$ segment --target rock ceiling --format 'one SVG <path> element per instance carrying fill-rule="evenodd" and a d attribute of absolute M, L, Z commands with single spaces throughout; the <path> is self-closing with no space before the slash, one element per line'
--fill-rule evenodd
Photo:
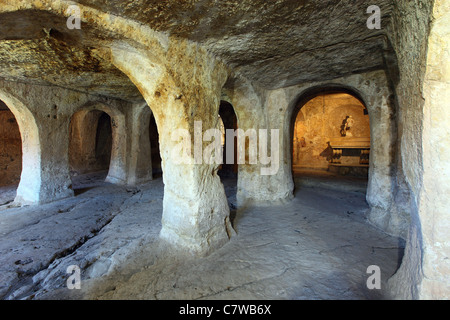
<path fill-rule="evenodd" d="M 124 0 L 118 1 L 96 0 L 79 0 L 79 4 L 116 16 L 132 20 L 174 37 L 186 38 L 200 44 L 227 64 L 234 73 L 245 77 L 266 89 L 272 89 L 289 86 L 309 81 L 330 79 L 350 74 L 384 68 L 386 28 L 379 30 L 370 30 L 365 26 L 369 15 L 365 12 L 374 1 L 362 0 L 273 0 L 269 1 L 251 0 L 229 0 L 225 1 L 201 0 Z M 11 1 L 0 0 L 0 78 L 13 81 L 22 81 L 48 85 L 56 85 L 81 91 L 133 101 L 142 98 L 129 79 L 99 54 L 98 48 L 120 37 L 97 26 L 85 26 L 80 30 L 69 30 L 66 26 L 66 18 L 50 10 L 34 9 L 31 5 L 25 9 L 18 4 L 16 9 L 11 9 Z M 378 0 L 377 4 L 381 9 L 383 26 L 389 24 L 392 0 Z"/>

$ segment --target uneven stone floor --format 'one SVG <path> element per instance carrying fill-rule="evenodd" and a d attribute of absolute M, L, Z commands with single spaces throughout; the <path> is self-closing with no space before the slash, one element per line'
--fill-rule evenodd
<path fill-rule="evenodd" d="M 169 247 L 158 240 L 162 210 L 163 184 L 161 178 L 135 188 L 120 187 L 100 182 L 102 175 L 85 175 L 74 181 L 77 197 L 38 207 L 10 208 L 11 204 L 0 206 L 0 298 L 6 299 L 272 299 L 383 299 L 383 291 L 367 290 L 367 266 L 378 265 L 382 272 L 382 287 L 399 266 L 403 251 L 403 242 L 370 226 L 363 216 L 367 208 L 361 183 L 350 179 L 339 181 L 330 179 L 328 185 L 323 181 L 328 177 L 319 177 L 314 183 L 314 176 L 296 178 L 296 198 L 291 202 L 280 206 L 240 208 L 232 213 L 236 234 L 228 244 L 206 257 L 193 257 Z M 81 267 L 81 290 L 70 290 L 66 288 L 67 268 L 70 264 Z M 231 208 L 234 208 L 236 191 L 235 180 L 223 180 Z"/>

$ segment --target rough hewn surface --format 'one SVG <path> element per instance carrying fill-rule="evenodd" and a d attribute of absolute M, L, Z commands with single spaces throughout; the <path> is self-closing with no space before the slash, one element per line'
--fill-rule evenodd
<path fill-rule="evenodd" d="M 22 137 L 23 155 L 23 166 L 22 175 L 27 178 L 20 180 L 17 196 L 17 203 L 28 204 L 44 203 L 73 195 L 69 170 L 69 126 L 72 115 L 81 109 L 96 108 L 102 110 L 109 110 L 118 127 L 112 150 L 112 160 L 108 178 L 112 181 L 126 181 L 126 140 L 124 117 L 120 110 L 124 106 L 128 106 L 125 102 L 85 94 L 55 87 L 36 86 L 5 81 L 1 82 L 0 97 L 8 106 L 13 113 L 19 125 Z M 110 105 L 109 109 L 104 105 Z"/>
<path fill-rule="evenodd" d="M 365 11 L 372 1 L 304 1 L 290 0 L 263 2 L 251 0 L 218 2 L 209 0 L 193 1 L 124 1 L 111 3 L 107 1 L 80 1 L 83 14 L 83 29 L 73 31 L 66 28 L 68 1 L 55 2 L 42 0 L 33 2 L 4 0 L 0 26 L 3 41 L 0 42 L 0 60 L 3 66 L 0 76 L 9 79 L 47 83 L 131 100 L 139 99 L 139 94 L 129 80 L 105 59 L 97 49 L 108 46 L 112 40 L 126 37 L 148 45 L 142 37 L 146 31 L 141 30 L 144 24 L 157 31 L 177 38 L 182 38 L 197 42 L 232 67 L 236 73 L 242 75 L 266 88 L 272 89 L 325 78 L 336 78 L 356 72 L 362 72 L 383 67 L 384 30 L 368 30 L 366 23 L 369 16 Z M 376 1 L 382 10 L 384 25 L 388 22 L 392 4 L 390 0 Z M 127 22 L 131 19 L 138 23 Z"/>
<path fill-rule="evenodd" d="M 97 236 L 115 217 L 128 209 L 129 201 L 136 202 L 141 194 L 137 190 L 98 182 L 105 179 L 106 173 L 79 176 L 74 179 L 74 187 L 77 193 L 81 193 L 78 197 L 60 201 L 38 207 L 33 206 L 21 208 L 10 205 L 0 206 L 0 234 L 2 238 L 0 249 L 1 255 L 4 260 L 0 269 L 0 298 L 16 299 L 23 297 L 24 293 L 32 291 L 34 286 L 32 278 L 40 272 L 57 263 L 59 258 L 70 256 L 76 252 L 79 247 L 89 240 Z M 94 253 L 84 259 L 84 265 L 80 261 L 76 262 L 84 268 L 91 264 L 99 258 L 99 254 Z M 122 247 L 131 238 L 131 233 L 125 238 L 120 239 Z M 91 189 L 95 185 L 96 189 L 86 193 L 84 191 Z M 114 234 L 116 238 L 120 230 L 115 230 Z M 45 288 L 51 284 L 42 284 Z M 39 275 L 34 281 L 38 283 Z"/>
<path fill-rule="evenodd" d="M 184 247 L 189 251 L 205 254 L 227 242 L 233 233 L 229 219 L 229 210 L 222 185 L 217 174 L 219 165 L 215 162 L 209 163 L 207 157 L 203 157 L 205 148 L 210 144 L 203 140 L 203 133 L 210 128 L 219 128 L 218 115 L 221 89 L 226 80 L 227 74 L 225 66 L 198 45 L 185 41 L 172 41 L 169 46 L 167 55 L 159 56 L 118 43 L 111 51 L 112 61 L 125 73 L 129 76 L 140 90 L 153 113 L 158 127 L 162 162 L 162 168 L 165 187 L 163 225 L 160 236 L 172 244 Z M 181 138 L 187 140 L 188 150 L 180 147 Z M 195 129 L 196 121 L 202 126 L 199 137 Z M 180 136 L 177 130 L 183 130 L 188 136 Z M 200 147 L 199 158 L 196 154 L 196 145 Z"/>
<path fill-rule="evenodd" d="M 437 0 L 433 9 L 433 22 L 429 42 L 427 62 L 427 71 L 425 75 L 424 93 L 427 98 L 424 107 L 424 141 L 430 142 L 424 145 L 424 165 L 425 169 L 424 186 L 425 193 L 421 198 L 430 201 L 422 206 L 420 211 L 426 249 L 426 254 L 424 262 L 424 274 L 425 278 L 422 286 L 421 299 L 439 299 L 448 297 L 450 290 L 450 264 L 449 260 L 450 252 L 450 239 L 448 231 L 450 227 L 450 217 L 449 213 L 450 201 L 450 196 L 441 196 L 450 194 L 450 159 L 448 149 L 450 142 L 450 118 L 448 114 L 448 101 L 450 101 L 450 47 L 449 43 L 450 35 L 450 3 L 441 0 Z"/>
<path fill-rule="evenodd" d="M 105 170 L 109 168 L 111 156 L 112 138 L 111 119 L 106 113 L 95 110 L 88 112 L 78 112 L 72 116 L 70 123 L 69 154 L 69 164 L 72 175 Z"/>
<path fill-rule="evenodd" d="M 237 72 L 266 88 L 272 89 L 292 85 L 299 82 L 338 77 L 357 71 L 365 71 L 383 66 L 382 56 L 383 38 L 378 36 L 384 32 L 366 28 L 366 21 L 369 16 L 365 10 L 374 3 L 370 1 L 300 1 L 296 0 L 263 2 L 251 0 L 239 1 L 213 1 L 209 0 L 189 1 L 124 1 L 119 4 L 106 1 L 81 0 L 83 4 L 118 15 L 136 20 L 151 26 L 154 30 L 161 31 L 199 43 L 216 55 L 221 58 Z M 392 7 L 391 0 L 378 1 L 386 24 Z"/>
<path fill-rule="evenodd" d="M 395 108 L 390 98 L 392 94 L 386 75 L 382 70 L 360 75 L 355 75 L 329 81 L 317 82 L 268 91 L 262 91 L 255 86 L 244 82 L 235 82 L 233 88 L 226 90 L 227 96 L 235 109 L 238 116 L 238 124 L 240 128 L 263 128 L 278 129 L 280 133 L 279 149 L 280 153 L 279 169 L 273 176 L 263 176 L 258 173 L 262 165 L 239 165 L 238 198 L 238 203 L 284 201 L 291 198 L 294 187 L 292 180 L 292 138 L 291 123 L 300 100 L 306 95 L 318 88 L 351 88 L 360 95 L 367 107 L 370 119 L 371 137 L 378 137 L 371 140 L 371 152 L 369 182 L 367 199 L 371 207 L 370 220 L 376 225 L 386 231 L 406 238 L 407 229 L 409 225 L 409 211 L 403 208 L 404 199 L 399 199 L 398 205 L 395 200 L 396 184 L 391 172 L 395 172 L 394 159 L 396 145 L 395 138 L 396 125 L 394 121 Z"/>
<path fill-rule="evenodd" d="M 129 100 L 140 100 L 141 96 L 131 81 L 108 61 L 103 59 L 94 48 L 104 42 L 105 33 L 100 35 L 93 26 L 86 25 L 80 30 L 69 30 L 66 26 L 66 18 L 51 12 L 36 10 L 22 10 L 1 14 L 0 22 L 0 62 L 2 66 L 0 73 L 0 77 L 9 80 L 45 85 L 52 85 Z"/>
<path fill-rule="evenodd" d="M 402 170 L 409 188 L 412 194 L 410 206 L 411 224 L 408 230 L 408 240 L 404 259 L 400 269 L 391 281 L 393 297 L 411 299 L 417 299 L 420 291 L 419 287 L 423 277 L 421 264 L 423 244 L 421 224 L 418 212 L 417 196 L 419 192 L 422 178 L 422 148 L 423 98 L 421 92 L 424 71 L 427 46 L 425 39 L 429 31 L 429 21 L 433 1 L 426 1 L 414 2 L 403 1 L 396 3 L 391 28 L 390 37 L 398 58 L 399 79 L 396 85 L 396 92 L 399 108 L 399 121 L 402 125 L 399 129 L 399 138 Z M 390 70 L 393 74 L 397 70 Z"/>
<path fill-rule="evenodd" d="M 399 59 L 400 78 L 396 88 L 401 116 L 402 129 L 399 134 L 401 138 L 402 165 L 405 177 L 412 194 L 411 201 L 411 223 L 405 255 L 401 268 L 390 282 L 392 295 L 400 299 L 420 298 L 425 299 L 448 298 L 450 287 L 448 276 L 450 268 L 448 260 L 449 253 L 448 222 L 448 158 L 446 150 L 449 144 L 448 117 L 448 97 L 449 69 L 448 65 L 449 49 L 448 45 L 449 33 L 449 4 L 445 1 L 422 1 L 418 2 L 400 2 L 396 5 L 391 37 Z M 433 20 L 430 25 L 431 12 Z"/>
<path fill-rule="evenodd" d="M 300 96 L 319 86 L 335 85 L 353 90 L 363 97 L 369 110 L 372 142 L 371 164 L 367 195 L 370 222 L 388 232 L 407 239 L 406 254 L 402 266 L 390 283 L 392 297 L 400 298 L 423 298 L 448 297 L 448 196 L 448 122 L 445 117 L 448 86 L 448 0 L 421 0 L 377 1 L 382 13 L 382 30 L 368 30 L 366 8 L 373 2 L 344 0 L 309 1 L 281 0 L 264 2 L 255 0 L 127 1 L 82 0 L 78 2 L 82 13 L 82 30 L 67 30 L 68 6 L 77 2 L 44 0 L 0 0 L 0 97 L 13 112 L 21 130 L 23 149 L 23 170 L 16 200 L 20 203 L 43 203 L 72 195 L 68 161 L 68 130 L 70 117 L 82 108 L 108 111 L 118 130 L 113 136 L 112 159 L 107 181 L 117 183 L 133 183 L 149 179 L 150 169 L 137 154 L 145 141 L 137 138 L 144 130 L 138 130 L 137 106 L 142 106 L 143 97 L 155 115 L 160 137 L 165 190 L 162 238 L 201 252 L 208 252 L 225 243 L 233 233 L 229 221 L 229 210 L 215 165 L 176 165 L 170 155 L 175 143 L 170 135 L 174 128 L 183 128 L 194 134 L 194 121 L 201 120 L 205 129 L 218 127 L 217 117 L 220 99 L 231 102 L 237 115 L 240 129 L 280 129 L 280 168 L 273 176 L 260 175 L 261 165 L 240 165 L 236 200 L 240 205 L 256 202 L 270 204 L 292 200 L 294 188 L 291 169 L 291 144 L 290 125 L 294 108 Z"/>
<path fill-rule="evenodd" d="M 243 208 L 238 211 L 233 223 L 238 234 L 227 244 L 207 257 L 201 258 L 188 255 L 184 252 L 171 252 L 157 239 L 160 230 L 164 188 L 161 178 L 136 188 L 126 188 L 97 183 L 96 187 L 69 201 L 48 204 L 39 209 L 21 208 L 0 213 L 0 231 L 3 235 L 0 258 L 3 278 L 0 296 L 11 299 L 27 298 L 42 299 L 304 299 L 380 299 L 385 293 L 385 283 L 396 268 L 402 253 L 402 242 L 371 227 L 364 218 L 365 203 L 364 193 L 352 191 L 358 184 L 354 182 L 339 190 L 306 187 L 297 179 L 303 190 L 291 204 L 269 208 Z M 382 290 L 368 290 L 366 285 L 368 265 L 377 264 L 381 269 Z M 69 265 L 78 265 L 81 269 L 81 290 L 68 290 L 66 282 L 68 277 L 66 270 Z M 236 205 L 234 180 L 224 180 L 230 205 Z M 89 174 L 76 183 L 77 189 L 92 186 Z M 48 226 L 61 226 L 54 234 L 42 233 Z M 86 207 L 95 207 L 95 211 L 87 211 Z"/>

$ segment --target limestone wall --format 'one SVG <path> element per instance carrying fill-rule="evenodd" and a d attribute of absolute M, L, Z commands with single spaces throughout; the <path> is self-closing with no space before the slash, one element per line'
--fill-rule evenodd
<path fill-rule="evenodd" d="M 99 111 L 93 111 L 86 113 L 78 113 L 73 116 L 70 123 L 69 158 L 69 163 L 72 174 L 81 174 L 91 172 L 106 170 L 109 168 L 111 157 L 112 138 L 111 119 L 106 113 Z"/>
<path fill-rule="evenodd" d="M 448 227 L 449 189 L 448 149 L 449 145 L 448 97 L 449 87 L 449 2 L 445 0 L 393 0 L 392 23 L 385 26 L 389 42 L 395 51 L 398 66 L 390 66 L 388 72 L 376 71 L 351 75 L 327 81 L 306 80 L 302 84 L 274 90 L 264 90 L 244 79 L 231 80 L 226 92 L 236 112 L 239 127 L 243 129 L 274 129 L 280 131 L 279 147 L 280 161 L 275 174 L 267 176 L 261 175 L 261 165 L 244 164 L 239 167 L 238 199 L 242 202 L 286 200 L 293 196 L 291 122 L 299 98 L 320 87 L 348 88 L 363 98 L 369 112 L 371 143 L 371 152 L 367 200 L 371 208 L 368 218 L 373 224 L 389 233 L 407 238 L 407 246 L 401 268 L 390 282 L 391 292 L 395 298 L 420 298 L 449 297 Z M 229 210 L 215 165 L 176 164 L 170 153 L 175 146 L 171 133 L 176 128 L 182 128 L 194 135 L 196 121 L 203 121 L 204 128 L 218 127 L 217 117 L 221 90 L 229 74 L 228 68 L 203 48 L 186 40 L 179 40 L 117 15 L 114 19 L 93 8 L 84 8 L 84 19 L 123 39 L 130 37 L 140 44 L 134 48 L 124 41 L 111 44 L 111 53 L 107 48 L 97 51 L 105 60 L 109 60 L 132 80 L 155 113 L 156 122 L 159 126 L 165 185 L 163 229 L 162 235 L 172 242 L 200 252 L 207 252 L 226 242 L 230 236 Z M 132 132 L 138 118 L 128 103 L 53 87 L 36 86 L 0 81 L 0 97 L 9 106 L 21 128 L 23 148 L 23 176 L 18 191 L 18 201 L 41 203 L 72 195 L 68 164 L 69 126 L 71 116 L 93 100 L 109 106 L 117 132 L 113 140 L 110 182 L 130 182 L 130 172 L 136 172 L 145 161 L 136 159 L 140 146 L 133 138 L 143 131 Z M 28 4 L 22 1 L 19 7 L 41 9 L 48 7 L 64 16 L 68 3 L 43 1 Z M 11 3 L 4 8 L 15 9 L 19 6 Z M 382 67 L 382 61 L 371 66 Z"/>
<path fill-rule="evenodd" d="M 390 26 L 390 39 L 396 52 L 398 63 L 399 81 L 394 84 L 398 103 L 398 113 L 399 125 L 398 129 L 400 161 L 399 165 L 402 169 L 407 187 L 411 192 L 411 202 L 409 206 L 409 210 L 411 217 L 411 225 L 408 229 L 407 245 L 401 268 L 390 282 L 392 297 L 397 298 L 415 299 L 419 297 L 419 287 L 422 280 L 422 238 L 421 223 L 418 214 L 418 208 L 417 197 L 420 191 L 423 170 L 422 165 L 422 154 L 423 102 L 422 91 L 426 52 L 430 13 L 432 5 L 432 1 L 421 2 L 428 5 L 421 9 L 416 1 L 398 1 L 395 5 L 395 9 L 393 13 L 395 18 Z"/>
<path fill-rule="evenodd" d="M 399 80 L 395 85 L 399 108 L 400 118 L 399 136 L 401 144 L 401 155 L 403 172 L 407 185 L 411 191 L 410 213 L 411 219 L 404 259 L 399 270 L 389 283 L 391 292 L 394 298 L 407 299 L 433 299 L 450 297 L 450 286 L 448 277 L 450 266 L 448 261 L 449 251 L 449 209 L 449 172 L 448 165 L 449 129 L 448 112 L 450 67 L 449 66 L 449 28 L 450 6 L 448 1 L 398 1 L 395 6 L 393 23 L 390 27 L 390 38 L 397 54 L 399 69 Z"/>
<path fill-rule="evenodd" d="M 35 204 L 48 202 L 73 195 L 72 184 L 69 171 L 69 126 L 71 117 L 79 110 L 93 107 L 92 102 L 108 106 L 116 120 L 116 126 L 120 128 L 117 140 L 113 146 L 112 150 L 114 161 L 109 175 L 113 181 L 126 181 L 126 152 L 127 148 L 124 115 L 120 110 L 127 106 L 126 102 L 97 96 L 93 96 L 66 89 L 61 88 L 0 81 L 0 97 L 5 103 L 14 115 L 20 128 L 23 150 L 22 161 L 23 165 L 22 176 L 17 193 L 16 202 L 24 204 L 30 203 Z"/>

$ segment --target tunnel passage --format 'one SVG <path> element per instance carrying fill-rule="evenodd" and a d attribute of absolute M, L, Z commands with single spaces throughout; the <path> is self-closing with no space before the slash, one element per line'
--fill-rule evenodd
<path fill-rule="evenodd" d="M 222 184 L 224 185 L 225 193 L 227 197 L 230 210 L 230 220 L 233 227 L 235 222 L 237 203 L 236 199 L 238 179 L 238 152 L 237 137 L 235 136 L 232 138 L 226 134 L 227 130 L 234 130 L 238 129 L 238 120 L 236 114 L 232 105 L 225 101 L 221 101 L 219 109 L 219 124 L 222 135 L 221 146 L 222 144 L 223 162 L 219 167 L 218 174 L 221 179 Z M 233 143 L 234 157 L 233 163 L 227 163 L 227 144 Z M 231 138 L 234 141 L 230 141 Z"/>
<path fill-rule="evenodd" d="M 298 175 L 306 172 L 311 175 L 318 174 L 326 174 L 330 177 L 335 176 L 345 176 L 363 178 L 367 179 L 369 169 L 370 147 L 370 122 L 367 110 L 361 101 L 350 94 L 333 92 L 320 94 L 299 105 L 299 109 L 295 119 L 293 134 L 293 173 Z"/>
<path fill-rule="evenodd" d="M 220 128 L 222 132 L 222 141 L 223 159 L 223 163 L 220 167 L 218 172 L 221 177 L 232 178 L 237 179 L 238 170 L 237 155 L 237 139 L 238 138 L 234 137 L 234 141 L 227 141 L 226 130 L 235 130 L 238 128 L 237 117 L 231 104 L 225 101 L 221 101 L 219 112 L 219 116 Z M 229 143 L 233 143 L 234 147 L 234 163 L 227 163 L 227 150 L 226 145 Z"/>
<path fill-rule="evenodd" d="M 157 178 L 162 177 L 162 161 L 160 153 L 159 140 L 159 135 L 156 122 L 153 113 L 150 118 L 149 129 L 149 138 L 151 149 L 151 160 L 153 178 Z"/>
<path fill-rule="evenodd" d="M 0 100 L 0 187 L 4 186 L 19 185 L 22 168 L 22 145 L 21 136 L 18 124 L 14 115 L 4 102 Z"/>

